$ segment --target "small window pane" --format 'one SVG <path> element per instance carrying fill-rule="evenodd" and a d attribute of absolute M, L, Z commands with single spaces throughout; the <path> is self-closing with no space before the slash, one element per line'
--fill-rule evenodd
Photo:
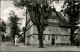
<path fill-rule="evenodd" d="M 48 35 L 48 40 L 50 40 L 50 35 Z"/>

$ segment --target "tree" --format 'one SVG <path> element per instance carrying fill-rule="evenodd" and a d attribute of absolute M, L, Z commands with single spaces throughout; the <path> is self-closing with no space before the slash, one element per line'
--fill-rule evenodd
<path fill-rule="evenodd" d="M 4 21 L 0 21 L 0 32 L 4 32 L 5 34 L 6 30 L 6 25 Z"/>
<path fill-rule="evenodd" d="M 79 20 L 80 8 L 80 4 L 79 0 L 65 0 L 63 7 L 65 9 L 63 11 L 65 16 L 67 16 L 68 21 L 70 25 L 70 32 L 71 30 L 70 35 L 71 33 L 70 38 L 71 44 L 74 43 L 74 35 L 75 37 L 74 32 L 76 30 L 77 26 L 75 25 L 78 25 Z"/>
<path fill-rule="evenodd" d="M 0 20 L 0 32 L 2 32 L 2 36 L 1 37 L 2 37 L 2 43 L 4 41 L 5 35 L 4 33 L 6 33 L 6 23 L 4 21 Z M 1 34 L 0 35 L 1 35 Z"/>
<path fill-rule="evenodd" d="M 31 20 L 33 23 L 33 25 L 34 23 L 37 28 L 38 34 L 39 44 L 40 49 L 41 48 L 45 47 L 43 46 L 43 42 L 42 38 L 44 30 L 47 25 L 47 20 L 45 19 L 48 19 L 49 15 L 53 12 L 51 11 L 55 9 L 53 7 L 52 9 L 49 5 L 51 4 L 47 2 L 49 1 L 47 0 L 32 0 L 34 1 L 30 0 L 18 0 L 20 1 L 14 0 L 14 5 L 18 7 L 26 7 L 28 12 L 29 12 Z M 26 14 L 27 16 L 27 13 Z M 27 20 L 27 17 L 26 18 Z"/>
<path fill-rule="evenodd" d="M 14 11 L 10 11 L 12 12 L 8 15 L 10 15 L 9 19 L 10 23 L 10 33 L 12 37 L 12 38 L 14 42 L 14 39 L 15 35 L 19 35 L 20 29 L 18 25 L 21 23 L 19 23 L 20 19 L 19 16 L 18 18 Z"/>

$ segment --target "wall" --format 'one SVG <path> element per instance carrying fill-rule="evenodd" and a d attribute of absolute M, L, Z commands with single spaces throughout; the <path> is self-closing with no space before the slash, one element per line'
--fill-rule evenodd
<path fill-rule="evenodd" d="M 69 36 L 64 36 L 66 35 L 70 35 L 70 30 L 66 28 L 67 29 L 59 27 L 47 26 L 44 32 L 45 35 L 46 33 L 45 37 L 45 41 L 44 39 L 43 42 L 44 44 L 48 44 L 52 45 L 52 35 L 56 35 L 55 38 L 55 43 L 69 43 Z M 27 40 L 30 44 L 34 45 L 32 44 L 39 44 L 38 36 L 34 34 L 38 34 L 37 29 L 35 25 L 32 25 L 30 29 L 26 32 L 26 42 L 27 44 Z M 50 40 L 48 40 L 48 36 L 50 35 Z M 30 37 L 27 37 L 28 36 Z M 34 37 L 34 38 L 33 39 L 33 37 Z"/>
<path fill-rule="evenodd" d="M 58 43 L 70 43 L 69 38 L 71 36 L 54 36 L 55 38 L 55 45 Z M 32 35 L 31 37 L 30 35 L 30 44 L 32 45 L 35 44 L 33 45 L 39 44 L 38 36 L 36 35 Z M 45 35 L 45 39 L 43 39 L 43 44 L 52 45 L 52 35 L 50 35 L 50 39 L 48 39 L 49 35 Z M 34 38 L 32 37 L 34 36 Z"/>
<path fill-rule="evenodd" d="M 54 43 L 70 43 L 69 38 L 71 37 L 69 36 L 55 36 L 55 40 L 56 42 Z"/>
<path fill-rule="evenodd" d="M 33 35 L 29 38 L 31 38 L 30 41 L 31 46 L 32 45 L 35 44 L 39 44 L 38 36 L 36 35 Z M 50 39 L 48 41 L 48 35 L 45 35 L 45 39 L 43 40 L 43 44 L 47 44 L 51 45 L 51 41 L 52 43 L 51 39 L 52 40 L 51 36 L 52 37 L 50 34 Z M 34 36 L 34 38 L 32 37 Z"/>
<path fill-rule="evenodd" d="M 64 28 L 51 26 L 47 26 L 45 29 L 44 34 L 52 34 L 65 35 L 70 35 L 70 30 L 68 28 Z M 38 34 L 36 26 L 33 26 L 33 31 L 34 29 L 33 34 Z"/>

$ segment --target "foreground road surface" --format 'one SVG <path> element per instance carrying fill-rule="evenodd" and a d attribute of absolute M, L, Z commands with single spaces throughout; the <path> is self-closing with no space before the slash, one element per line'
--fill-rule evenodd
<path fill-rule="evenodd" d="M 3 42 L 5 43 L 1 43 L 1 51 L 80 51 L 80 47 L 74 46 L 45 46 L 45 48 L 38 48 L 38 46 L 34 46 L 30 45 L 30 46 L 25 45 L 22 43 L 19 44 L 19 46 L 15 46 L 10 42 Z"/>

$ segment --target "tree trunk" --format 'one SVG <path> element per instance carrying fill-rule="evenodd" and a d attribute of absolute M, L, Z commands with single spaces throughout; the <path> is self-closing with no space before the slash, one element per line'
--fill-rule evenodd
<path fill-rule="evenodd" d="M 25 22 L 26 20 L 25 24 L 24 33 L 24 45 L 25 43 L 25 37 L 26 33 L 27 23 L 27 7 L 26 9 L 26 18 Z"/>
<path fill-rule="evenodd" d="M 43 41 L 43 37 L 42 39 L 43 35 L 43 30 L 41 28 L 39 31 L 38 29 L 38 34 L 39 44 L 39 48 L 44 48 Z"/>
<path fill-rule="evenodd" d="M 74 43 L 74 29 L 72 28 L 70 28 L 70 32 L 71 30 L 70 35 L 70 40 L 72 46 Z"/>
<path fill-rule="evenodd" d="M 23 41 L 25 45 L 25 36 L 26 30 L 24 30 L 24 41 Z"/>

